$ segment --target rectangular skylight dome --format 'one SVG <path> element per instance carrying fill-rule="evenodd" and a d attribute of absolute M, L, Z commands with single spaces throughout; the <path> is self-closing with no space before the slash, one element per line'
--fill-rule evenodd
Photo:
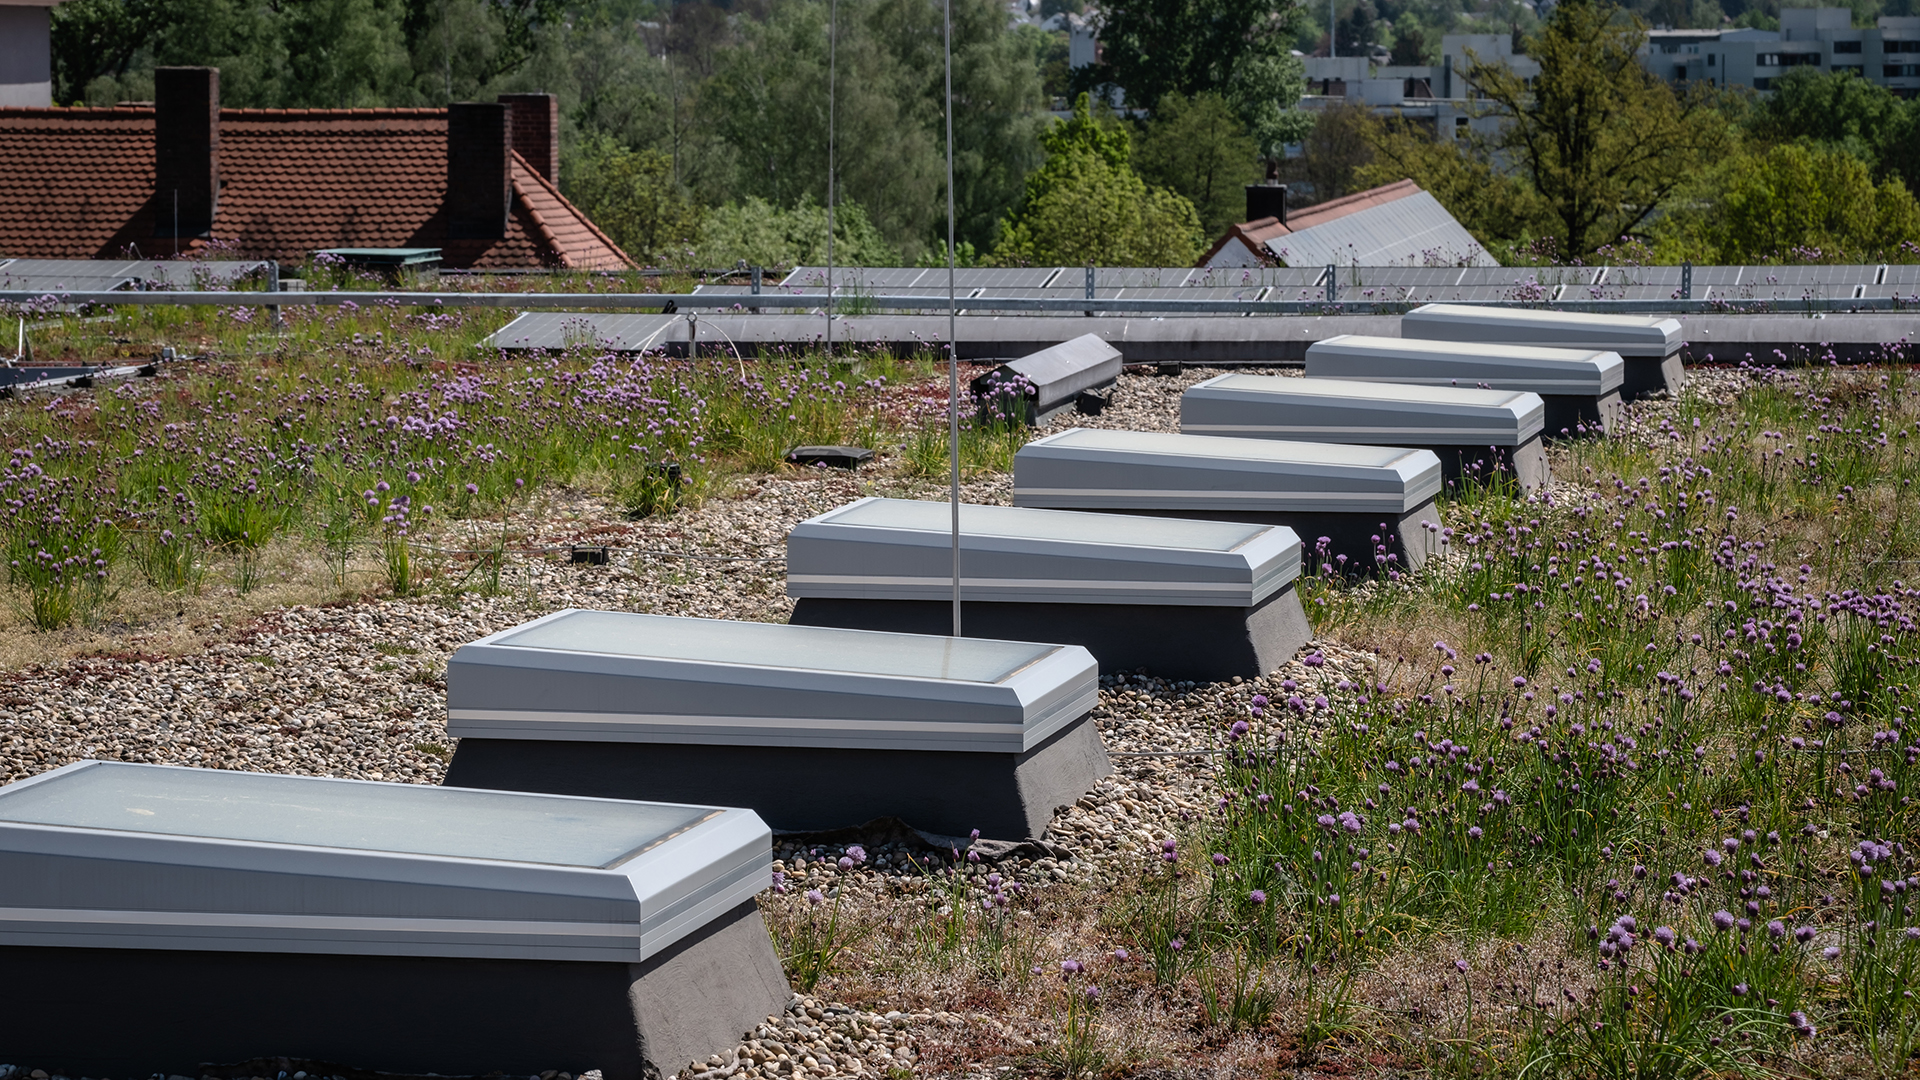
<path fill-rule="evenodd" d="M 1308 377 L 1354 380 L 1373 380 L 1404 384 L 1535 392 L 1542 395 L 1600 396 L 1619 390 L 1624 379 L 1624 360 L 1614 351 L 1350 335 L 1339 335 L 1309 345 L 1306 357 L 1306 373 Z"/>
<path fill-rule="evenodd" d="M 1044 603 L 1184 605 L 1250 607 L 1285 587 L 1299 575 L 1300 539 L 1285 526 L 1095 514 L 986 505 L 961 505 L 962 596 L 964 600 Z M 947 503 L 867 498 L 800 523 L 787 537 L 789 596 L 909 600 L 951 599 L 951 509 Z"/>
<path fill-rule="evenodd" d="M 1014 462 L 1014 500 L 1017 505 L 1063 508 L 1203 511 L 1266 510 L 1317 513 L 1402 514 L 1430 501 L 1442 490 L 1441 465 L 1431 451 L 1376 446 L 1090 429 L 1071 429 L 1030 442 L 1017 451 Z"/>
<path fill-rule="evenodd" d="M 88 761 L 0 788 L 0 943 L 15 945 L 588 961 L 639 963 L 753 897 L 770 880 L 770 830 L 749 810 Z"/>
<path fill-rule="evenodd" d="M 1544 423 L 1544 402 L 1531 392 L 1353 382 L 1345 380 L 1230 374 L 1211 378 L 1187 390 L 1182 399 L 1181 424 L 1184 434 L 1265 438 L 1387 446 L 1516 446 L 1540 434 Z"/>
<path fill-rule="evenodd" d="M 1654 315 L 1615 315 L 1535 309 L 1442 304 L 1429 304 L 1410 311 L 1401 318 L 1402 337 L 1570 348 L 1605 349 L 1627 357 L 1664 357 L 1678 352 L 1684 345 L 1682 326 L 1676 319 Z"/>
<path fill-rule="evenodd" d="M 1097 704 L 1097 669 L 1092 656 L 1080 647 L 568 609 L 460 647 L 448 666 L 449 733 L 462 738 L 972 751 L 1021 754 L 1084 715 Z"/>

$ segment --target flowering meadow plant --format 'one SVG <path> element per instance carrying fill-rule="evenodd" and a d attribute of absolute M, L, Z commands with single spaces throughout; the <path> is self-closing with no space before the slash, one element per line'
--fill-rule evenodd
<path fill-rule="evenodd" d="M 389 590 L 402 596 L 421 586 L 420 547 L 430 546 L 446 519 L 488 515 L 543 483 L 596 489 L 636 516 L 667 511 L 709 490 L 730 471 L 777 469 L 791 445 L 892 442 L 915 415 L 911 385 L 931 372 L 930 362 L 806 351 L 746 361 L 730 354 L 686 359 L 605 351 L 589 340 L 561 354 L 485 354 L 475 346 L 500 318 L 485 311 L 420 311 L 347 304 L 338 309 L 285 308 L 286 334 L 263 342 L 235 335 L 209 313 L 156 308 L 123 312 L 123 334 L 201 335 L 212 359 L 163 365 L 156 378 L 128 380 L 90 392 L 18 402 L 0 414 L 9 460 L 0 475 L 0 533 L 6 543 L 9 574 L 38 627 L 62 626 L 97 606 L 127 555 L 148 584 L 163 591 L 195 586 L 206 560 L 232 559 L 242 593 L 253 585 L 260 550 L 282 536 L 313 536 L 337 552 L 370 550 Z M 73 320 L 47 343 L 87 361 L 119 349 L 87 323 Z"/>

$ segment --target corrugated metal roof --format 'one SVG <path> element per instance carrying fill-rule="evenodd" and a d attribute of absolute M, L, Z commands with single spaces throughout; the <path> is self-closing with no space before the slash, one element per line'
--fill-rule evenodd
<path fill-rule="evenodd" d="M 1338 265 L 1423 267 L 1434 264 L 1484 266 L 1499 265 L 1429 193 L 1423 191 L 1367 208 L 1270 240 L 1267 246 L 1276 258 L 1290 266 Z"/>

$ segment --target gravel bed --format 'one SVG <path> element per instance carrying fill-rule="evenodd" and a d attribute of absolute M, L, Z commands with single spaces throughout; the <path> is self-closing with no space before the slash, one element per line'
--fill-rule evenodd
<path fill-rule="evenodd" d="M 633 522 L 591 499 L 557 495 L 529 507 L 509 523 L 532 549 L 590 542 L 611 547 L 607 566 L 570 565 L 558 557 L 510 557 L 498 595 L 438 595 L 272 611 L 246 626 L 207 629 L 224 639 L 194 656 L 143 655 L 137 630 L 122 652 L 0 674 L 0 783 L 89 758 L 438 784 L 456 742 L 446 732 L 446 659 L 458 645 L 564 607 L 581 607 L 780 622 L 788 616 L 781 545 L 792 524 L 861 496 L 940 497 L 944 484 L 883 474 L 819 471 L 744 480 L 727 496 L 665 519 Z M 1340 681 L 1366 682 L 1372 657 L 1320 641 L 1302 656 L 1266 678 L 1199 685 L 1125 675 L 1105 678 L 1096 717 L 1117 771 L 1056 819 L 1042 846 L 1013 846 L 966 868 L 969 875 L 995 873 L 1029 888 L 1096 883 L 1135 871 L 1186 824 L 1214 809 L 1208 756 L 1256 695 L 1332 694 Z M 861 1075 L 912 1066 L 916 1027 L 999 1022 L 983 1015 L 859 1011 L 843 1005 L 798 998 L 736 1049 L 690 1067 L 698 1078 Z M 852 888 L 884 899 L 926 889 L 928 869 L 952 858 L 916 835 L 875 836 L 868 864 L 843 873 L 834 863 L 850 837 L 831 845 L 782 840 L 774 851 L 789 888 Z M 1098 417 L 1067 415 L 1050 425 L 1177 431 L 1180 392 L 1217 371 L 1190 369 L 1177 376 L 1123 374 L 1112 404 Z M 1728 368 L 1688 372 L 1704 396 L 1729 399 L 1752 377 Z M 962 498 L 987 503 L 1010 502 L 1010 476 L 968 480 Z M 1672 414 L 1672 402 L 1633 406 L 1638 427 Z M 42 1072 L 0 1066 L 0 1080 L 47 1080 Z M 1000 1032 L 1013 1046 L 1029 1036 Z"/>

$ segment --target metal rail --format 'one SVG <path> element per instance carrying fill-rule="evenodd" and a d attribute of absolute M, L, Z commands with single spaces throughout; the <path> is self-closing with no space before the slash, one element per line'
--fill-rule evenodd
<path fill-rule="evenodd" d="M 722 311 L 804 310 L 827 303 L 825 293 L 694 294 L 522 293 L 139 291 L 69 291 L 0 290 L 0 304 L 62 306 L 174 305 L 267 308 L 369 306 L 605 311 L 666 314 L 680 308 Z M 967 297 L 965 311 L 1074 314 L 1271 315 L 1401 314 L 1430 301 L 1253 301 L 1156 299 L 996 297 Z M 1920 301 L 1899 297 L 1806 299 L 1694 300 L 1439 301 L 1451 304 L 1621 314 L 1793 314 L 1920 312 Z M 878 311 L 946 312 L 948 300 L 945 296 L 867 295 L 854 299 L 835 297 L 841 305 Z"/>

